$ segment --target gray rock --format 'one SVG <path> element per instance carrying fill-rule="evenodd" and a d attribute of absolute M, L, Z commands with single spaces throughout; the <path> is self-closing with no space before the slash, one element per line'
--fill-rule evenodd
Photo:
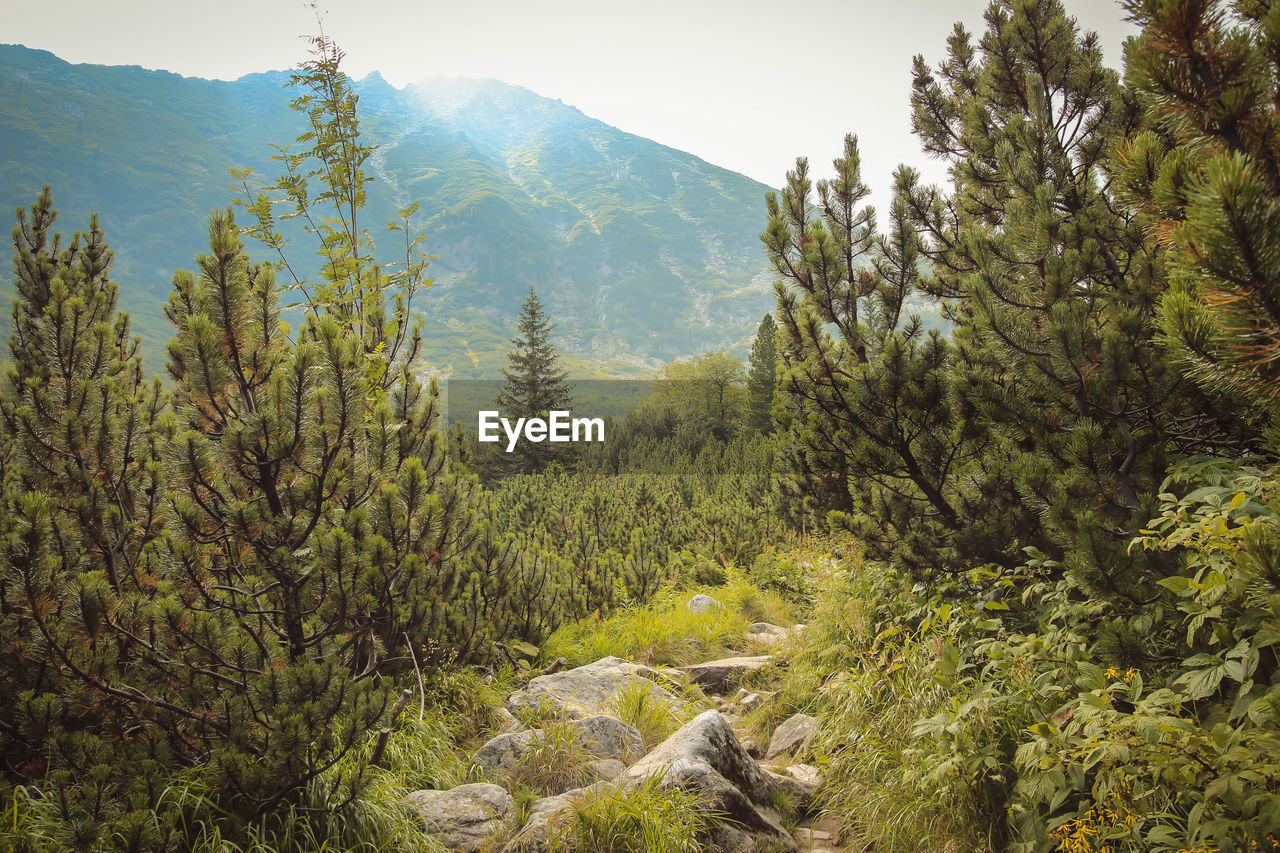
<path fill-rule="evenodd" d="M 728 688 L 745 674 L 762 668 L 770 663 L 772 658 L 767 655 L 748 657 L 733 657 L 681 667 L 697 685 L 709 690 L 722 690 Z"/>
<path fill-rule="evenodd" d="M 766 769 L 766 771 L 779 790 L 789 794 L 796 809 L 801 813 L 807 813 L 812 805 L 815 789 L 809 787 L 789 776 L 772 772 Z"/>
<path fill-rule="evenodd" d="M 598 715 L 568 722 L 564 724 L 576 731 L 578 745 L 586 752 L 598 758 L 626 762 L 639 757 L 644 751 L 643 737 L 637 729 L 610 716 Z M 473 762 L 480 771 L 500 774 L 509 771 L 543 735 L 542 730 L 527 730 L 519 732 L 500 734 L 487 742 L 473 755 Z"/>
<path fill-rule="evenodd" d="M 620 689 L 637 685 L 658 700 L 678 704 L 676 696 L 649 679 L 656 674 L 650 668 L 629 662 L 617 657 L 608 657 L 574 669 L 534 678 L 522 689 L 515 692 L 508 699 L 508 710 L 514 714 L 549 712 L 560 717 L 576 719 L 609 713 Z"/>
<path fill-rule="evenodd" d="M 546 853 L 550 848 L 558 825 L 573 803 L 602 789 L 606 783 L 599 782 L 593 785 L 571 790 L 559 795 L 538 800 L 531 808 L 525 824 L 508 842 L 502 849 L 501 853 Z"/>
<path fill-rule="evenodd" d="M 504 773 L 515 765 L 521 756 L 529 750 L 535 736 L 533 731 L 527 730 L 519 732 L 500 734 L 484 744 L 473 756 L 473 762 L 481 771 Z"/>
<path fill-rule="evenodd" d="M 759 645 L 771 648 L 778 646 L 790 639 L 792 635 L 789 630 L 781 626 L 763 622 L 758 622 L 753 624 L 747 629 L 746 638 L 750 641 Z"/>
<path fill-rule="evenodd" d="M 832 834 L 826 831 L 805 827 L 801 827 L 796 830 L 794 836 L 803 849 L 807 850 L 812 849 L 820 849 L 827 846 L 833 839 Z"/>
<path fill-rule="evenodd" d="M 605 715 L 596 715 L 575 721 L 570 725 L 577 730 L 579 743 L 590 753 L 603 759 L 613 759 L 625 762 L 638 758 L 644 753 L 645 745 L 641 733 L 635 728 L 613 717 Z"/>
<path fill-rule="evenodd" d="M 634 789 L 654 777 L 664 786 L 696 789 L 706 796 L 711 809 L 727 817 L 734 832 L 745 832 L 770 842 L 779 850 L 790 851 L 795 849 L 794 842 L 780 824 L 780 817 L 772 809 L 773 795 L 779 785 L 744 749 L 730 725 L 719 712 L 712 710 L 700 714 L 627 770 L 615 783 L 620 790 Z M 722 845 L 713 838 L 713 845 L 725 849 L 736 841 L 727 838 Z"/>
<path fill-rule="evenodd" d="M 778 726 L 771 739 L 765 754 L 765 760 L 771 760 L 780 755 L 786 754 L 798 757 L 804 754 L 808 749 L 819 729 L 819 722 L 816 718 L 800 713 L 791 717 Z"/>
<path fill-rule="evenodd" d="M 592 771 L 596 776 L 597 780 L 606 781 L 612 781 L 622 774 L 626 770 L 626 766 L 621 760 L 613 758 L 607 758 L 594 761 L 590 766 Z"/>
<path fill-rule="evenodd" d="M 423 790 L 410 793 L 407 798 L 410 804 L 426 823 L 428 830 L 449 850 L 458 853 L 473 853 L 482 849 L 492 836 L 504 828 L 512 810 L 512 797 L 502 788 L 493 784 L 476 783 L 457 787 L 447 791 Z"/>
<path fill-rule="evenodd" d="M 496 719 L 495 729 L 501 733 L 507 733 L 520 731 L 524 728 L 523 724 L 512 714 L 504 707 L 497 710 L 494 715 Z"/>
<path fill-rule="evenodd" d="M 797 764 L 786 767 L 784 774 L 806 786 L 811 787 L 814 792 L 821 786 L 821 775 L 817 768 L 808 764 Z"/>
<path fill-rule="evenodd" d="M 702 594 L 697 594 L 692 597 L 687 604 L 687 608 L 690 612 L 697 613 L 701 613 L 723 606 L 718 600 L 708 595 Z"/>
<path fill-rule="evenodd" d="M 744 697 L 739 702 L 739 706 L 745 711 L 752 711 L 762 706 L 765 701 L 765 697 L 759 693 L 751 693 Z"/>

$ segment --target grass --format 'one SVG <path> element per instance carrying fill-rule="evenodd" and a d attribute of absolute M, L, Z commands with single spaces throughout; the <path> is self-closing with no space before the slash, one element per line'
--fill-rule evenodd
<path fill-rule="evenodd" d="M 613 703 L 612 709 L 616 717 L 639 731 L 644 741 L 646 751 L 657 745 L 692 717 L 690 705 L 686 703 L 673 703 L 656 696 L 641 683 L 634 681 L 619 689 Z"/>
<path fill-rule="evenodd" d="M 596 777 L 592 769 L 594 758 L 582 740 L 579 728 L 571 722 L 546 722 L 540 733 L 536 735 L 508 773 L 509 785 L 527 787 L 543 796 L 552 796 L 594 782 Z"/>
<path fill-rule="evenodd" d="M 742 653 L 751 646 L 745 632 L 752 622 L 768 620 L 790 625 L 790 606 L 776 593 L 760 591 L 743 579 L 735 578 L 723 587 L 666 590 L 646 606 L 622 609 L 607 617 L 583 619 L 559 629 L 543 644 L 543 654 L 549 661 L 564 656 L 573 667 L 610 656 L 616 656 L 654 666 L 679 666 Z M 686 606 L 688 599 L 701 591 L 710 595 L 725 605 L 700 613 L 690 612 Z"/>
<path fill-rule="evenodd" d="M 568 815 L 551 845 L 552 853 L 700 853 L 704 848 L 702 840 L 713 825 L 715 818 L 710 812 L 704 797 L 697 792 L 663 787 L 661 777 L 652 777 L 637 788 L 622 793 L 606 788 L 572 804 Z"/>

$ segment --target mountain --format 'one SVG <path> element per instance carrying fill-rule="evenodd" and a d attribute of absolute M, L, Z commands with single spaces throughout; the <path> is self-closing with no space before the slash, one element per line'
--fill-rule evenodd
<path fill-rule="evenodd" d="M 391 254 L 391 235 L 380 228 L 411 200 L 421 202 L 419 218 L 436 283 L 418 305 L 427 324 L 429 369 L 457 377 L 494 376 L 505 357 L 520 304 L 533 285 L 556 325 L 555 342 L 578 374 L 641 374 L 661 361 L 725 346 L 744 348 L 762 314 L 773 309 L 772 280 L 757 236 L 764 226 L 763 196 L 769 187 L 693 156 L 606 125 L 563 103 L 493 80 L 434 79 L 398 90 L 374 74 L 357 83 L 364 138 L 379 147 L 369 163 L 375 176 L 364 215 L 385 256 Z M 174 269 L 192 266 L 192 256 L 204 248 L 208 212 L 230 203 L 231 167 L 253 166 L 256 181 L 277 175 L 273 146 L 291 142 L 304 128 L 288 104 L 287 73 L 271 72 L 218 82 L 139 68 L 69 64 L 47 52 L 0 45 L 0 203 L 8 210 L 31 204 L 43 183 L 51 183 L 62 231 L 83 229 L 94 210 L 118 258 L 114 274 L 144 345 L 148 370 L 159 372 L 169 331 L 159 313 Z M 291 262 L 315 265 L 310 242 L 297 239 Z"/>

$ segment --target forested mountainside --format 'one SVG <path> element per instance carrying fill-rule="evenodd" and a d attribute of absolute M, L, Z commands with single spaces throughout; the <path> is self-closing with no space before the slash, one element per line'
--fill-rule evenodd
<path fill-rule="evenodd" d="M 772 277 L 759 250 L 759 207 L 768 188 L 754 180 L 599 122 L 564 104 L 494 80 L 433 79 L 398 91 L 375 73 L 357 83 L 365 139 L 378 148 L 371 159 L 366 221 L 379 229 L 410 201 L 422 201 L 418 222 L 434 260 L 430 273 L 436 283 L 416 305 L 427 322 L 427 368 L 457 377 L 496 376 L 522 300 L 533 285 L 556 319 L 557 342 L 578 374 L 646 372 L 662 361 L 728 345 L 744 350 L 761 315 L 773 306 Z M 121 286 L 121 306 L 131 313 L 149 363 L 158 365 L 170 332 L 160 313 L 174 270 L 189 264 L 191 247 L 202 243 L 208 212 L 230 203 L 231 167 L 255 167 L 250 181 L 264 182 L 280 175 L 274 147 L 303 133 L 303 120 L 290 109 L 285 72 L 255 74 L 227 83 L 132 67 L 72 65 L 46 52 L 13 45 L 0 47 L 0 203 L 9 210 L 32 203 L 44 183 L 50 183 L 63 221 L 82 228 L 94 210 L 117 248 L 115 275 Z"/>

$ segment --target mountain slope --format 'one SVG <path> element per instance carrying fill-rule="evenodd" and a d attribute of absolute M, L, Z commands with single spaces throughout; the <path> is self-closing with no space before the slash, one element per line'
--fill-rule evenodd
<path fill-rule="evenodd" d="M 430 367 L 457 376 L 491 376 L 503 362 L 520 303 L 531 285 L 537 288 L 557 327 L 556 343 L 580 372 L 634 372 L 675 357 L 722 346 L 742 346 L 774 299 L 757 236 L 763 225 L 763 184 L 601 123 L 564 104 L 500 82 L 436 79 L 398 91 L 375 74 L 357 84 L 365 138 L 377 147 L 365 221 L 381 226 L 409 201 L 417 201 L 436 283 L 419 305 L 428 325 Z M 173 269 L 189 266 L 203 244 L 208 211 L 230 202 L 231 166 L 253 166 L 257 176 L 274 176 L 273 145 L 291 142 L 302 130 L 280 72 L 252 75 L 227 83 L 134 68 L 69 64 L 43 51 L 0 45 L 0 203 L 9 209 L 32 202 L 42 183 L 52 183 L 62 230 L 82 229 L 95 210 L 117 255 L 116 280 L 145 344 L 149 370 L 158 371 L 168 330 L 159 315 Z M 309 241 L 297 240 L 291 261 L 315 268 Z"/>

